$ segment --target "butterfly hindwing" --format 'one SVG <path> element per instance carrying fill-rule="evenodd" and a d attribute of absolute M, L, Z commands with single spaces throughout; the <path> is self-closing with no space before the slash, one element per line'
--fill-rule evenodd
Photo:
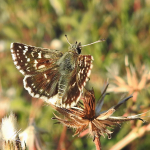
<path fill-rule="evenodd" d="M 50 72 L 49 70 L 42 73 L 39 73 L 33 76 L 28 75 L 26 76 L 25 77 L 23 81 L 25 89 L 27 90 L 32 97 L 39 98 L 44 98 L 45 100 L 48 99 L 53 96 L 57 94 L 58 90 L 58 81 L 60 77 L 60 75 L 56 70 L 52 70 L 52 68 Z"/>

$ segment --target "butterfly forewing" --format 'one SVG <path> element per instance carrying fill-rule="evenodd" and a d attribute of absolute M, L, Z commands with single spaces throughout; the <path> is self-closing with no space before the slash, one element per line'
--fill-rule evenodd
<path fill-rule="evenodd" d="M 14 61 L 14 65 L 15 64 L 17 69 L 24 75 L 33 75 L 37 73 L 42 72 L 50 68 L 55 67 L 57 60 L 63 55 L 60 51 L 47 49 L 43 49 L 38 47 L 31 46 L 20 43 L 12 43 L 11 45 L 11 49 L 12 57 Z"/>

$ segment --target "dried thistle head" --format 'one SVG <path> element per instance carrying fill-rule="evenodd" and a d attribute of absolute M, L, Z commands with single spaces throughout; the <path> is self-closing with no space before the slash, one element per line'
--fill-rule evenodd
<path fill-rule="evenodd" d="M 65 116 L 65 118 L 61 118 L 57 116 L 54 113 L 55 117 L 51 119 L 55 119 L 66 126 L 77 129 L 74 135 L 80 134 L 80 133 L 88 128 L 89 132 L 89 133 L 93 138 L 98 137 L 100 137 L 102 134 L 105 138 L 105 134 L 107 134 L 109 139 L 110 137 L 111 139 L 111 135 L 113 132 L 107 127 L 112 128 L 113 126 L 117 126 L 121 124 L 120 123 L 131 120 L 143 120 L 141 116 L 142 114 L 131 116 L 126 117 L 120 116 L 119 117 L 113 116 L 113 114 L 119 106 L 132 97 L 133 96 L 129 96 L 121 101 L 116 105 L 105 111 L 101 112 L 101 110 L 104 100 L 105 96 L 107 95 L 106 90 L 108 86 L 108 83 L 107 83 L 103 91 L 100 99 L 97 104 L 96 106 L 95 101 L 94 89 L 85 92 L 85 94 L 83 100 L 83 105 L 69 109 L 68 109 L 57 107 L 53 105 L 51 106 L 55 109 L 61 114 L 64 116 Z"/>

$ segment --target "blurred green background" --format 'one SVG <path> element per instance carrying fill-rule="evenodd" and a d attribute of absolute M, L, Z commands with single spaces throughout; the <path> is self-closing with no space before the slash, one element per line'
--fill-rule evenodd
<path fill-rule="evenodd" d="M 94 58 L 93 66 L 89 85 L 95 89 L 96 98 L 100 97 L 100 90 L 110 74 L 106 68 L 111 68 L 114 64 L 119 70 L 119 74 L 121 78 L 126 76 L 125 64 L 124 63 L 125 55 L 128 55 L 129 61 L 136 68 L 142 65 L 146 65 L 149 71 L 150 59 L 150 0 L 91 0 L 87 1 L 83 0 L 78 0 L 74 1 L 68 0 L 5 0 L 0 0 L 0 115 L 1 118 L 11 111 L 13 111 L 16 115 L 22 132 L 28 125 L 29 118 L 33 117 L 36 124 L 39 127 L 44 129 L 49 133 L 42 136 L 43 140 L 46 145 L 47 149 L 57 149 L 58 142 L 63 129 L 63 125 L 55 124 L 55 120 L 51 120 L 54 111 L 51 107 L 44 104 L 39 100 L 33 99 L 23 87 L 23 75 L 15 68 L 10 51 L 10 43 L 15 42 L 19 42 L 40 47 L 58 49 L 58 50 L 67 51 L 69 46 L 64 35 L 67 34 L 70 43 L 77 41 L 83 44 L 88 44 L 103 38 L 106 38 L 105 42 L 100 43 L 89 46 L 82 49 L 82 54 L 91 54 Z M 95 146 L 91 138 L 87 136 L 81 138 L 77 138 L 72 137 L 74 131 L 68 128 L 65 139 L 66 148 L 74 150 L 79 149 L 94 150 Z M 132 130 L 130 122 L 122 125 L 122 127 L 115 130 L 111 140 L 101 137 L 102 147 L 105 150 L 109 149 Z M 134 149 L 141 150 L 150 148 L 149 140 L 150 136 L 148 132 L 140 138 L 133 141 L 123 149 L 133 150 Z M 138 95 L 136 108 L 135 109 L 138 113 L 142 113 L 139 106 L 149 109 L 150 91 L 148 87 Z M 113 92 L 108 97 L 105 102 L 103 110 L 105 110 L 116 104 L 120 100 L 121 94 L 117 94 Z M 115 115 L 122 115 L 126 112 L 126 108 L 131 105 L 130 101 L 127 105 L 123 105 L 122 109 Z"/>

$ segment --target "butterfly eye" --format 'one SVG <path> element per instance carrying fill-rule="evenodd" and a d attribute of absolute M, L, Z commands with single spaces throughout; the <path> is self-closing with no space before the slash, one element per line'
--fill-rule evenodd
<path fill-rule="evenodd" d="M 77 48 L 77 53 L 80 54 L 81 54 L 81 47 L 77 47 L 76 50 Z"/>
<path fill-rule="evenodd" d="M 77 44 L 77 48 L 76 49 L 78 54 L 81 54 L 81 42 L 80 42 Z"/>

